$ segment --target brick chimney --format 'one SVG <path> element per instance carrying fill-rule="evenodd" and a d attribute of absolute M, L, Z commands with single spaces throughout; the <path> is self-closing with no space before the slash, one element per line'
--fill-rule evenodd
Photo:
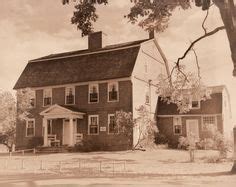
<path fill-rule="evenodd" d="M 102 48 L 102 31 L 98 31 L 100 32 L 95 32 L 88 35 L 88 49 L 92 49 L 91 50 Z"/>

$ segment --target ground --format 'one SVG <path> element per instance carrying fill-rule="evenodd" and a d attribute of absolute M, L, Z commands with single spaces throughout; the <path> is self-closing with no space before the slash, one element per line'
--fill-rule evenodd
<path fill-rule="evenodd" d="M 198 186 L 219 186 L 223 185 L 232 186 L 236 183 L 236 176 L 229 173 L 232 167 L 232 159 L 228 159 L 223 162 L 216 163 L 212 163 L 218 155 L 218 151 L 209 151 L 199 150 L 195 152 L 195 163 L 189 162 L 189 155 L 187 151 L 164 149 L 156 149 L 158 150 L 140 151 L 106 152 L 80 153 L 73 153 L 53 154 L 39 155 L 27 154 L 23 156 L 19 155 L 14 155 L 11 157 L 4 155 L 0 156 L 0 186 L 9 186 L 25 184 L 29 186 L 43 186 L 45 185 L 50 186 L 62 184 L 71 184 L 71 186 L 77 186 L 78 184 L 86 186 L 114 186 L 125 186 L 129 185 L 140 186 L 153 186 L 159 184 L 162 186 L 189 186 L 193 185 Z M 229 157 L 233 156 L 229 154 Z"/>

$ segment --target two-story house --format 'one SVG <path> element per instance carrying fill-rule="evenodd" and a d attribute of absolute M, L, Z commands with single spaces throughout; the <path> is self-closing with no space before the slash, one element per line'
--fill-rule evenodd
<path fill-rule="evenodd" d="M 177 107 L 174 103 L 169 104 L 165 102 L 160 98 L 158 99 L 157 116 L 157 125 L 160 133 L 164 134 L 169 140 L 173 145 L 177 145 L 180 136 L 188 137 L 189 136 L 194 135 L 197 141 L 202 139 L 209 138 L 210 133 L 208 132 L 213 129 L 217 130 L 227 136 L 231 135 L 232 129 L 231 112 L 230 99 L 228 91 L 226 87 L 222 85 L 218 86 L 208 87 L 211 91 L 211 98 L 204 101 L 200 101 L 196 99 L 192 99 L 190 103 L 190 110 L 188 113 L 180 114 L 177 109 Z"/>
<path fill-rule="evenodd" d="M 138 128 L 132 130 L 133 135 L 132 140 L 128 141 L 126 137 L 119 136 L 119 133 L 113 133 L 117 130 L 114 120 L 114 113 L 121 110 L 128 112 L 132 112 L 134 119 L 138 115 L 136 109 L 144 104 L 150 111 L 150 117 L 154 119 L 158 97 L 154 85 L 157 78 L 160 73 L 165 74 L 168 70 L 167 62 L 162 51 L 153 35 L 148 39 L 125 43 L 107 46 L 103 46 L 102 37 L 102 32 L 96 32 L 88 36 L 88 49 L 57 54 L 53 54 L 29 61 L 14 87 L 17 91 L 25 88 L 29 88 L 35 92 L 35 98 L 32 99 L 34 107 L 30 112 L 31 114 L 29 119 L 24 121 L 17 120 L 16 131 L 16 146 L 18 149 L 25 148 L 34 137 L 43 137 L 45 147 L 55 144 L 59 146 L 67 145 L 73 146 L 82 139 L 85 141 L 93 141 L 99 145 L 103 145 L 105 150 L 118 150 L 131 148 L 132 144 L 136 144 L 138 137 Z"/>

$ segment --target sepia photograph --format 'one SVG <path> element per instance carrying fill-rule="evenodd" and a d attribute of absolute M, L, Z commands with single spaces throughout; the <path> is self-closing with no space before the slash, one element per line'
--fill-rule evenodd
<path fill-rule="evenodd" d="M 236 187 L 236 0 L 25 0 L 1 0 L 0 13 L 0 187 L 75 187 L 79 186 L 92 187 L 102 187 L 106 186 L 123 187 L 133 186 L 138 187 L 183 187 L 188 186 L 211 187 Z"/>

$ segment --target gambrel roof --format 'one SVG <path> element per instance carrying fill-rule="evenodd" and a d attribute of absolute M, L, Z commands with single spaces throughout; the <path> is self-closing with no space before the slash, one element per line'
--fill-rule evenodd
<path fill-rule="evenodd" d="M 29 87 L 40 87 L 56 85 L 60 85 L 83 82 L 104 80 L 120 78 L 127 77 L 131 76 L 139 51 L 141 44 L 149 39 L 145 40 L 142 40 L 109 46 L 95 50 L 84 50 L 68 52 L 66 53 L 54 54 L 43 57 L 29 61 L 14 87 L 14 89 L 17 89 Z"/>

